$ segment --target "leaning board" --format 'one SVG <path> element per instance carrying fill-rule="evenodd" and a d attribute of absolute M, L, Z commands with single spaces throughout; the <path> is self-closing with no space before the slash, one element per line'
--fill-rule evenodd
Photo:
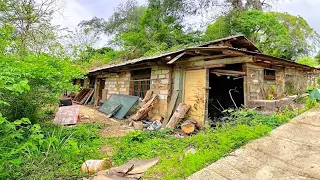
<path fill-rule="evenodd" d="M 140 97 L 134 96 L 125 95 L 119 94 L 112 94 L 103 104 L 98 110 L 102 112 L 108 114 L 112 113 L 112 111 L 120 105 L 122 105 L 121 109 L 112 117 L 114 117 L 118 119 L 123 119 L 129 111 L 137 102 L 139 98 Z"/>

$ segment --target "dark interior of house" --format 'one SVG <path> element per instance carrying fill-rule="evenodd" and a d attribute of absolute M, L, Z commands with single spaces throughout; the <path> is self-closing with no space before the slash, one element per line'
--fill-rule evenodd
<path fill-rule="evenodd" d="M 209 85 L 211 88 L 209 92 L 208 109 L 208 116 L 211 120 L 213 125 L 221 120 L 221 118 L 228 114 L 223 111 L 230 109 L 241 108 L 244 103 L 244 98 L 243 83 L 244 81 L 243 76 L 227 75 L 220 74 L 214 73 L 210 71 L 209 78 Z M 235 66 L 227 67 L 223 70 L 242 71 L 242 66 L 239 67 Z"/>

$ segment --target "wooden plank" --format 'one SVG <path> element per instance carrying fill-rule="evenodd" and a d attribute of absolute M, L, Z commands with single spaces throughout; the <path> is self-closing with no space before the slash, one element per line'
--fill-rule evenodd
<path fill-rule="evenodd" d="M 215 73 L 215 72 L 223 74 L 223 73 L 230 74 L 241 75 L 242 76 L 246 75 L 246 72 L 239 71 L 227 70 L 218 69 L 214 69 L 209 72 L 211 73 Z"/>
<path fill-rule="evenodd" d="M 182 53 L 178 55 L 167 63 L 168 64 L 172 64 L 178 60 L 183 56 L 185 55 L 185 52 Z"/>
<path fill-rule="evenodd" d="M 198 54 L 204 55 L 208 56 L 212 54 L 213 53 L 211 53 L 208 51 L 196 50 L 195 53 Z"/>
<path fill-rule="evenodd" d="M 185 72 L 184 94 L 184 103 L 190 105 L 191 107 L 190 111 L 188 113 L 190 119 L 193 119 L 198 122 L 198 123 L 202 128 L 204 125 L 205 116 L 206 88 L 205 90 L 206 85 L 206 81 L 207 73 L 206 69 L 201 69 L 203 70 L 189 70 Z"/>
<path fill-rule="evenodd" d="M 194 70 L 205 69 L 216 68 L 225 67 L 225 65 L 209 65 L 205 66 L 201 66 L 191 67 L 187 67 L 186 70 Z"/>
<path fill-rule="evenodd" d="M 253 62 L 253 60 L 252 56 L 242 56 L 244 57 L 239 57 L 227 58 L 215 60 L 203 61 L 199 61 L 194 63 L 195 66 L 199 66 L 214 65 L 229 64 L 246 63 Z"/>
<path fill-rule="evenodd" d="M 205 60 L 211 59 L 209 60 L 224 58 L 228 56 L 224 54 L 220 54 L 220 55 L 203 56 L 199 56 L 191 57 L 185 60 L 190 61 Z"/>
<path fill-rule="evenodd" d="M 246 53 L 233 50 L 223 50 L 222 53 L 229 56 L 243 56 L 248 55 Z"/>
<path fill-rule="evenodd" d="M 168 105 L 168 108 L 166 117 L 163 122 L 162 125 L 162 127 L 165 127 L 167 124 L 172 115 L 174 108 L 176 105 L 177 100 L 179 95 L 179 91 L 174 91 L 172 94 L 172 96 Z"/>

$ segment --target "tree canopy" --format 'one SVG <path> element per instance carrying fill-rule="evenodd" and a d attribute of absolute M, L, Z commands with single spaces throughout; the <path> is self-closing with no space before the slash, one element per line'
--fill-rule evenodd
<path fill-rule="evenodd" d="M 284 13 L 274 12 L 266 12 L 254 10 L 240 12 L 236 10 L 225 16 L 219 17 L 215 23 L 209 25 L 205 33 L 205 37 L 207 40 L 214 39 L 236 34 L 243 34 L 255 44 L 265 53 L 274 56 L 292 60 L 303 56 L 307 56 L 314 52 L 315 48 L 319 43 L 319 34 L 313 30 L 303 18 Z"/>

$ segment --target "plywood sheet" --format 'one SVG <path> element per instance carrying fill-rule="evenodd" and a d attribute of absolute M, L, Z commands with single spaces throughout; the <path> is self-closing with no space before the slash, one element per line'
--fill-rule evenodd
<path fill-rule="evenodd" d="M 206 96 L 205 92 L 206 80 L 206 71 L 207 70 L 204 69 L 200 70 L 189 70 L 185 72 L 184 96 L 184 103 L 185 103 L 191 106 L 190 110 L 188 112 L 189 118 L 197 121 L 202 128 L 204 126 L 205 112 L 205 104 Z"/>
<path fill-rule="evenodd" d="M 78 105 L 74 105 L 70 106 L 65 106 L 59 107 L 58 111 L 57 112 L 53 122 L 54 124 L 63 125 L 71 125 L 76 124 L 79 118 L 79 112 L 80 106 Z"/>
<path fill-rule="evenodd" d="M 117 113 L 112 117 L 114 117 L 118 119 L 123 119 L 129 111 L 137 102 L 139 98 L 140 97 L 134 96 L 125 95 L 119 94 L 112 94 L 103 104 L 99 109 L 100 111 L 105 113 L 107 114 L 111 114 L 114 110 L 116 108 L 120 105 L 122 105 L 121 109 L 117 111 Z"/>

